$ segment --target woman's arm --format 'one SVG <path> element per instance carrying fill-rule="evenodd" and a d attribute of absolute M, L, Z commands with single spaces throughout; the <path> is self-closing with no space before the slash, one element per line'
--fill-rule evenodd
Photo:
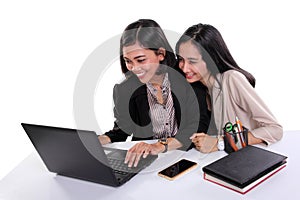
<path fill-rule="evenodd" d="M 228 73 L 228 78 L 227 82 L 230 92 L 237 106 L 237 109 L 242 109 L 248 114 L 250 119 L 252 119 L 257 123 L 258 128 L 252 130 L 248 130 L 251 132 L 248 135 L 250 144 L 254 144 L 259 143 L 263 141 L 268 144 L 276 142 L 282 138 L 283 132 L 282 126 L 279 124 L 274 116 L 267 106 L 258 95 L 254 89 L 249 83 L 243 74 L 237 71 L 229 70 L 233 72 Z"/>
<path fill-rule="evenodd" d="M 249 130 L 248 133 L 248 144 L 252 145 L 255 144 L 263 143 L 264 141 L 262 139 L 255 137 Z"/>
<path fill-rule="evenodd" d="M 131 124 L 129 120 L 128 121 L 126 116 L 126 112 L 129 113 L 128 108 L 128 104 L 127 107 L 123 97 L 122 93 L 123 93 L 122 89 L 120 89 L 118 84 L 117 83 L 114 87 L 113 93 L 114 107 L 114 118 L 115 116 L 114 128 L 103 135 L 98 137 L 101 143 L 106 144 L 112 142 L 116 142 L 125 141 L 127 137 L 131 132 L 127 130 L 131 130 Z M 124 131 L 122 130 L 125 130 L 129 132 L 127 133 Z"/>
<path fill-rule="evenodd" d="M 154 155 L 164 152 L 166 147 L 162 143 L 158 142 L 157 142 L 153 144 L 149 144 L 144 142 L 140 142 L 135 145 L 127 151 L 127 154 L 125 159 L 125 163 L 130 167 L 134 166 L 135 167 L 137 166 L 139 161 L 140 161 L 141 157 L 146 158 L 149 154 Z M 167 150 L 174 150 L 179 148 L 183 146 L 182 145 L 176 138 L 168 138 L 167 141 L 168 147 L 167 145 Z"/>
<path fill-rule="evenodd" d="M 110 143 L 111 143 L 111 139 L 106 135 L 104 133 L 103 135 L 99 135 L 98 138 L 101 144 L 104 145 Z"/>

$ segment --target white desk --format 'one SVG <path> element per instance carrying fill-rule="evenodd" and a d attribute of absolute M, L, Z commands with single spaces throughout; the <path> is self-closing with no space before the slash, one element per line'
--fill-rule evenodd
<path fill-rule="evenodd" d="M 91 200 L 104 199 L 132 200 L 137 199 L 182 199 L 217 199 L 219 200 L 228 199 L 232 200 L 237 199 L 271 199 L 300 199 L 299 187 L 300 171 L 300 152 L 297 150 L 300 138 L 300 131 L 286 131 L 281 141 L 268 147 L 268 149 L 282 154 L 288 156 L 288 166 L 246 194 L 242 195 L 238 193 L 204 180 L 203 177 L 202 167 L 207 164 L 225 155 L 225 152 L 216 152 L 208 154 L 202 154 L 195 150 L 191 150 L 188 152 L 175 151 L 160 155 L 158 159 L 144 172 L 132 178 L 131 180 L 120 187 L 116 188 L 85 181 L 54 175 L 56 174 L 48 172 L 37 153 L 33 153 L 8 174 L 0 183 L 0 200 L 56 200 L 67 199 L 76 200 L 87 199 Z M 187 158 L 195 161 L 199 164 L 197 168 L 174 181 L 169 181 L 157 175 L 158 171 L 172 163 L 180 158 Z"/>

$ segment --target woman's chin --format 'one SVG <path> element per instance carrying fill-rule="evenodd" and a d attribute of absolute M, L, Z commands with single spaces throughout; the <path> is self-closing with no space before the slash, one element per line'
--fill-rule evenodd
<path fill-rule="evenodd" d="M 200 80 L 195 79 L 191 78 L 193 79 L 186 78 L 187 82 L 192 83 L 199 81 Z"/>

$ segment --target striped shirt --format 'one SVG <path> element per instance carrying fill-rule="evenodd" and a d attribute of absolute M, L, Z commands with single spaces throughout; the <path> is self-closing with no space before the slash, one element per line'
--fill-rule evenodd
<path fill-rule="evenodd" d="M 150 115 L 153 127 L 153 134 L 154 132 L 153 138 L 157 139 L 161 138 L 174 137 L 176 134 L 178 130 L 177 122 L 175 116 L 175 110 L 173 105 L 173 101 L 171 93 L 170 82 L 168 78 L 168 74 L 166 72 L 161 88 L 163 102 L 162 104 L 158 102 L 157 95 L 157 89 L 150 83 L 146 84 L 147 88 L 147 92 L 148 100 L 150 108 Z"/>

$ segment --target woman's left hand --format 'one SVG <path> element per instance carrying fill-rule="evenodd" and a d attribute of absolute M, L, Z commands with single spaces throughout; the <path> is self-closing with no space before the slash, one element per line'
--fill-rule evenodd
<path fill-rule="evenodd" d="M 153 144 L 149 144 L 144 142 L 139 142 L 141 143 L 138 143 L 128 150 L 127 153 L 125 160 L 125 164 L 128 164 L 128 167 L 132 167 L 132 166 L 136 167 L 142 156 L 145 158 L 150 154 L 152 155 L 156 155 L 161 152 L 163 152 L 165 147 L 160 143 L 158 142 Z"/>
<path fill-rule="evenodd" d="M 194 133 L 190 138 L 194 144 L 197 150 L 198 150 L 203 153 L 207 153 L 215 151 L 219 150 L 217 148 L 217 142 L 218 142 L 217 138 L 210 136 L 204 133 Z"/>

